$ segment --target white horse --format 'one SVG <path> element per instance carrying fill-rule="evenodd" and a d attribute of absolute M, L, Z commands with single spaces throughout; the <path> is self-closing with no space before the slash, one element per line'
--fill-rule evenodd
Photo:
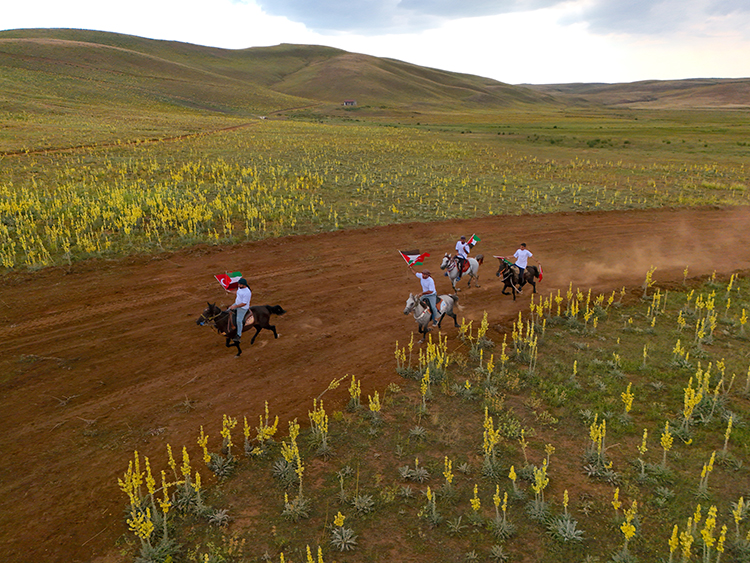
<path fill-rule="evenodd" d="M 406 315 L 412 313 L 418 325 L 418 330 L 421 335 L 426 335 L 429 330 L 427 327 L 431 317 L 431 313 L 430 308 L 423 303 L 422 300 L 410 293 L 410 295 L 406 302 L 404 313 Z M 440 328 L 444 316 L 447 315 L 453 318 L 455 327 L 459 327 L 456 316 L 453 310 L 455 305 L 458 301 L 458 295 L 453 295 L 442 295 L 438 296 L 439 301 L 436 308 L 440 316 L 437 325 Z"/>
<path fill-rule="evenodd" d="M 440 266 L 441 270 L 447 270 L 446 274 L 449 278 L 455 292 L 460 291 L 456 286 L 456 282 L 459 275 L 457 260 L 453 256 L 448 253 L 446 253 Z M 483 262 L 483 255 L 479 254 L 476 258 L 477 259 L 469 257 L 467 261 L 469 265 L 468 269 L 463 274 L 463 276 L 469 276 L 468 287 L 471 287 L 471 282 L 474 278 L 476 287 L 480 287 L 478 282 L 479 278 L 478 271 L 479 267 Z"/>

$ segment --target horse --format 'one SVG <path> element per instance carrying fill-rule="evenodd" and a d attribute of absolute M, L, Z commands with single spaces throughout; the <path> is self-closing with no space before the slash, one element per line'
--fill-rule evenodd
<path fill-rule="evenodd" d="M 454 291 L 457 292 L 461 290 L 456 287 L 456 281 L 459 276 L 457 259 L 448 253 L 446 253 L 440 266 L 441 270 L 447 270 L 446 273 L 450 280 Z M 483 254 L 478 254 L 476 259 L 471 257 L 466 260 L 468 267 L 462 275 L 469 275 L 468 287 L 471 287 L 471 282 L 474 278 L 476 288 L 480 287 L 478 282 L 479 278 L 478 271 L 480 265 L 483 264 Z"/>
<path fill-rule="evenodd" d="M 416 322 L 418 323 L 418 330 L 421 335 L 426 335 L 429 330 L 427 327 L 431 317 L 430 306 L 410 293 L 410 295 L 406 302 L 405 310 L 402 312 L 406 315 L 412 313 Z M 437 325 L 440 329 L 443 318 L 446 314 L 454 319 L 454 328 L 459 326 L 456 316 L 453 310 L 455 305 L 458 301 L 458 296 L 454 294 L 452 295 L 442 295 L 438 296 L 439 301 L 437 305 L 437 311 L 440 315 Z"/>
<path fill-rule="evenodd" d="M 503 278 L 504 286 L 502 292 L 505 296 L 509 294 L 505 291 L 509 288 L 513 289 L 511 292 L 514 301 L 516 298 L 516 293 L 522 293 L 522 287 L 528 283 L 532 285 L 533 289 L 533 293 L 537 293 L 535 279 L 542 280 L 543 274 L 541 264 L 537 267 L 532 265 L 527 266 L 524 270 L 523 278 L 521 278 L 518 267 L 510 263 L 503 256 L 495 256 L 500 262 L 499 268 L 496 275 Z"/>
<path fill-rule="evenodd" d="M 211 323 L 219 334 L 226 337 L 226 347 L 236 346 L 237 350 L 236 356 L 239 357 L 242 353 L 240 342 L 232 340 L 236 335 L 236 327 L 229 325 L 230 313 L 223 310 L 215 304 L 207 303 L 208 307 L 203 312 L 196 322 L 197 325 L 203 326 L 207 323 Z M 250 340 L 251 346 L 262 329 L 267 329 L 272 331 L 275 338 L 279 338 L 275 325 L 270 324 L 271 315 L 282 315 L 287 312 L 280 306 L 262 305 L 264 306 L 251 306 L 252 317 L 246 315 L 243 332 L 251 328 L 255 328 L 256 332 Z"/>

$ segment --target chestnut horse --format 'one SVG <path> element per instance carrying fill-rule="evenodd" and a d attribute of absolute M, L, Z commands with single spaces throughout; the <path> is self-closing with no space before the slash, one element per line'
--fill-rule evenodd
<path fill-rule="evenodd" d="M 236 356 L 240 356 L 242 352 L 239 341 L 232 340 L 236 334 L 236 329 L 233 322 L 231 327 L 229 326 L 230 312 L 223 310 L 215 304 L 208 303 L 208 307 L 203 312 L 195 323 L 202 326 L 209 322 L 217 329 L 218 333 L 226 338 L 226 347 L 236 346 L 237 350 Z M 253 327 L 257 330 L 251 339 L 251 346 L 262 329 L 267 329 L 272 331 L 276 339 L 278 336 L 275 325 L 270 324 L 271 315 L 282 315 L 286 312 L 282 307 L 277 305 L 272 306 L 266 305 L 261 306 L 251 306 L 252 318 L 249 320 L 250 315 L 247 315 L 245 324 L 243 328 L 243 332 Z"/>

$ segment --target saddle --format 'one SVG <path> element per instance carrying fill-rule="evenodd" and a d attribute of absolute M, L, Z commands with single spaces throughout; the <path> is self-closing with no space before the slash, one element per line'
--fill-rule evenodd
<path fill-rule="evenodd" d="M 504 276 L 504 280 L 510 278 L 512 282 L 519 283 L 523 281 L 521 278 L 520 269 L 514 264 L 509 264 L 506 269 L 508 273 Z"/>
<path fill-rule="evenodd" d="M 463 266 L 460 272 L 462 274 L 466 273 L 469 269 L 470 268 L 470 264 L 468 258 L 463 260 Z M 455 264 L 457 268 L 459 263 L 459 259 L 457 256 L 453 258 L 454 264 Z"/>
<path fill-rule="evenodd" d="M 436 298 L 436 305 L 435 307 L 437 312 L 440 313 L 441 311 L 441 305 L 442 305 L 444 301 L 438 296 Z M 425 297 L 420 297 L 420 302 L 429 312 L 430 308 L 429 302 Z"/>
<path fill-rule="evenodd" d="M 254 324 L 254 316 L 252 310 L 248 310 L 244 318 L 243 327 L 243 331 Z M 236 330 L 236 310 L 233 310 L 229 316 L 228 327 L 229 332 Z"/>

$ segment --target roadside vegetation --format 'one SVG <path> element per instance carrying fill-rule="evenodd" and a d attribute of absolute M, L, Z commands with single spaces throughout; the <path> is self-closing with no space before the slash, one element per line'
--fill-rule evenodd
<path fill-rule="evenodd" d="M 5 156 L 0 171 L 0 266 L 6 270 L 71 264 L 78 259 L 168 250 L 198 243 L 224 244 L 286 235 L 405 222 L 513 214 L 653 208 L 673 206 L 746 205 L 748 201 L 747 147 L 740 144 L 750 123 L 739 121 L 733 129 L 719 127 L 725 116 L 704 116 L 703 126 L 685 114 L 649 115 L 649 119 L 602 118 L 601 126 L 595 117 L 544 115 L 506 115 L 507 125 L 490 124 L 496 113 L 482 126 L 390 125 L 345 121 L 259 120 L 238 128 L 165 141 L 143 142 L 114 141 L 112 145 Z M 661 142 L 663 137 L 674 138 L 674 143 Z"/>
<path fill-rule="evenodd" d="M 655 267 L 647 271 L 642 287 L 597 295 L 581 287 L 532 299 L 529 310 L 508 327 L 489 327 L 486 316 L 478 327 L 463 321 L 456 344 L 435 333 L 425 344 L 395 343 L 394 368 L 404 381 L 363 398 L 356 374 L 338 374 L 310 405 L 309 420 L 280 421 L 268 403 L 263 413 L 227 413 L 222 421 L 195 421 L 196 442 L 168 452 L 137 452 L 118 482 L 127 496 L 126 520 L 132 533 L 121 547 L 138 561 L 186 560 L 199 562 L 284 561 L 561 561 L 750 561 L 747 494 L 750 478 L 747 465 L 750 370 L 746 351 L 750 284 L 743 278 L 691 280 L 686 267 L 684 283 L 660 288 Z M 347 388 L 349 401 L 330 401 L 326 392 Z M 147 459 L 165 459 L 163 469 Z"/>

